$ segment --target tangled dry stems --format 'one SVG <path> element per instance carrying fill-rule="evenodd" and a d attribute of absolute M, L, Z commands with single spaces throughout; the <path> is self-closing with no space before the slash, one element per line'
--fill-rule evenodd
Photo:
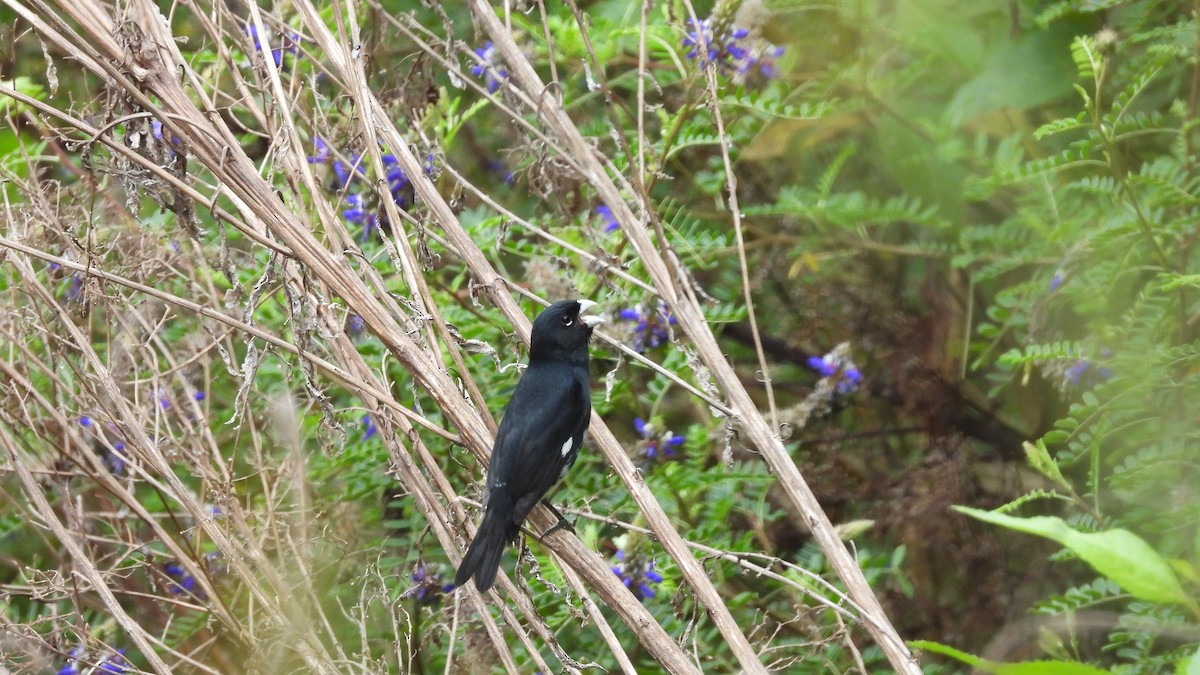
<path fill-rule="evenodd" d="M 229 66 L 224 90 L 185 62 L 168 23 L 151 3 L 139 0 L 118 8 L 92 1 L 8 3 L 48 42 L 105 84 L 110 96 L 157 120 L 211 176 L 211 184 L 171 172 L 112 138 L 113 121 L 100 128 L 5 88 L 2 92 L 27 104 L 85 150 L 98 143 L 171 194 L 182 218 L 203 210 L 271 254 L 266 273 L 237 300 L 246 308 L 240 319 L 221 306 L 223 300 L 210 281 L 201 301 L 171 295 L 87 261 L 72 261 L 40 246 L 35 230 L 72 231 L 49 203 L 23 212 L 6 204 L 6 255 L 40 314 L 35 323 L 75 357 L 73 378 L 60 386 L 128 432 L 127 446 L 135 474 L 180 506 L 195 535 L 215 544 L 255 608 L 256 624 L 246 627 L 222 601 L 187 541 L 159 526 L 154 534 L 199 582 L 215 621 L 245 645 L 255 645 L 264 626 L 286 638 L 312 672 L 337 672 L 354 660 L 324 638 L 330 621 L 312 591 L 313 525 L 303 491 L 277 482 L 286 476 L 302 486 L 304 459 L 295 453 L 279 467 L 262 462 L 264 491 L 273 496 L 265 530 L 240 504 L 229 463 L 202 424 L 182 430 L 192 447 L 168 451 L 149 430 L 171 422 L 149 419 L 139 400 L 154 389 L 126 387 L 51 291 L 38 283 L 31 261 L 38 258 L 87 275 L 87 292 L 141 295 L 210 321 L 211 347 L 241 379 L 237 421 L 252 435 L 260 422 L 245 414 L 256 374 L 272 349 L 297 355 L 312 405 L 325 405 L 322 378 L 359 396 L 387 441 L 396 478 L 409 491 L 442 549 L 456 562 L 472 521 L 421 432 L 463 444 L 485 463 L 495 427 L 482 393 L 469 377 L 453 380 L 444 353 L 460 376 L 468 373 L 461 342 L 443 319 L 411 235 L 438 236 L 470 272 L 472 302 L 485 298 L 527 341 L 530 322 L 512 294 L 517 285 L 497 271 L 432 182 L 424 179 L 419 159 L 372 92 L 356 46 L 362 43 L 354 5 L 342 6 L 332 31 L 311 2 L 295 2 L 307 37 L 322 55 L 330 76 L 353 101 L 360 136 L 375 175 L 383 175 L 382 153 L 394 154 L 428 213 L 421 221 L 382 199 L 396 234 L 385 243 L 409 293 L 402 302 L 389 292 L 376 268 L 356 258 L 355 240 L 321 191 L 302 147 L 299 125 L 318 128 L 294 102 L 296 86 L 269 58 L 261 60 L 260 81 L 245 81 Z M 869 631 L 899 672 L 919 672 L 864 578 L 782 445 L 775 427 L 766 420 L 726 361 L 703 314 L 690 274 L 667 244 L 638 176 L 624 177 L 581 135 L 552 89 L 542 82 L 500 18 L 483 0 L 472 1 L 475 17 L 511 69 L 513 81 L 497 104 L 590 185 L 609 206 L 646 270 L 647 280 L 631 279 L 669 304 L 696 357 L 724 398 L 687 386 L 719 410 L 762 454 L 848 589 L 843 609 Z M 635 669 L 600 606 L 612 609 L 650 653 L 671 673 L 698 673 L 701 665 L 635 601 L 602 558 L 572 535 L 561 531 L 543 542 L 564 572 L 572 591 L 626 673 Z M 5 451 L 29 502 L 28 513 L 65 546 L 76 576 L 64 584 L 80 594 L 95 594 L 156 672 L 172 671 L 161 653 L 202 670 L 217 672 L 144 630 L 122 607 L 110 586 L 119 567 L 104 568 L 70 522 L 63 522 L 34 470 L 39 462 L 9 434 L 3 434 Z M 685 581 L 746 672 L 764 672 L 770 646 L 756 651 L 688 543 L 680 535 L 604 421 L 595 416 L 590 435 L 634 500 L 652 535 L 674 559 Z M 508 672 L 518 670 L 505 631 L 515 634 L 544 673 L 551 670 L 539 642 L 570 670 L 585 667 L 563 651 L 523 587 L 502 574 L 498 602 L 470 590 L 464 598 L 482 618 L 487 636 Z M 335 297 L 356 313 L 437 406 L 446 427 L 398 401 L 341 328 L 344 317 Z M 220 111 L 234 97 L 271 141 L 271 167 L 255 167 Z M 9 387 L 31 402 L 24 422 L 52 415 L 67 443 L 86 446 L 88 439 L 18 371 L 8 366 Z M 185 3 L 224 59 L 232 59 L 226 43 L 237 30 L 225 7 Z M 292 336 L 274 335 L 253 321 L 253 308 L 278 290 L 287 298 Z M 92 460 L 85 470 L 119 503 L 153 528 L 157 519 L 140 506 L 131 489 Z M 458 67 L 406 16 L 391 22 L 449 68 Z M 210 494 L 195 495 L 176 475 L 174 465 L 183 454 Z M 302 583 L 273 567 L 267 551 L 287 550 Z M 154 317 L 138 314 L 130 342 L 154 333 Z M 5 335 L 12 351 L 28 337 L 9 324 Z M 250 21 L 264 35 L 268 17 L 251 4 Z M 555 519 L 539 508 L 530 525 L 544 531 Z M 293 190 L 280 193 L 270 173 L 279 171 Z M 226 515 L 218 521 L 205 507 L 215 497 Z M 247 353 L 239 365 L 231 360 L 239 337 Z M 631 276 L 618 268 L 592 265 L 602 274 Z M 165 368 L 186 387 L 179 362 Z M 44 192 L 33 177 L 23 190 L 30 195 Z M 736 195 L 736 182 L 726 155 L 730 194 Z M 577 250 L 580 265 L 596 263 Z"/>

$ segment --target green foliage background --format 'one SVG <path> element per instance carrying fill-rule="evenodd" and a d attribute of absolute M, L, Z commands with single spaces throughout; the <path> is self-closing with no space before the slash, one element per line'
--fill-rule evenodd
<path fill-rule="evenodd" d="M 640 2 L 582 2 L 586 37 L 569 4 L 534 5 L 506 17 L 544 79 L 555 72 L 568 112 L 623 174 L 632 175 L 644 150 L 646 190 L 663 225 L 659 234 L 692 271 L 728 354 L 766 410 L 719 145 L 726 142 L 734 167 L 753 306 L 774 389 L 774 414 L 800 469 L 846 534 L 902 637 L 921 641 L 926 672 L 1048 672 L 1193 673 L 1200 663 L 1197 359 L 1200 273 L 1194 258 L 1200 200 L 1196 112 L 1200 83 L 1196 5 L 1158 1 L 773 0 L 696 5 L 696 16 L 751 29 L 750 41 L 784 46 L 773 78 L 717 70 L 718 100 L 708 101 L 702 67 L 687 56 L 688 6 L 654 3 L 646 27 L 645 147 L 637 131 Z M 324 381 L 318 398 L 293 354 L 266 350 L 251 382 L 238 379 L 252 341 L 118 287 L 39 266 L 37 276 L 122 375 L 155 437 L 179 449 L 179 473 L 206 503 L 250 512 L 255 533 L 293 527 L 303 547 L 264 546 L 264 554 L 331 618 L 323 637 L 375 672 L 490 671 L 494 664 L 476 620 L 431 578 L 453 570 L 390 467 L 383 435 L 368 433 L 361 401 Z M 362 8 L 372 87 L 408 125 L 408 141 L 431 158 L 434 179 L 498 270 L 535 295 L 603 298 L 616 337 L 636 346 L 639 330 L 619 310 L 655 314 L 658 300 L 635 283 L 598 272 L 577 250 L 645 277 L 621 232 L 606 232 L 595 194 L 497 104 L 462 83 L 483 41 L 463 7 L 391 2 Z M 792 672 L 886 672 L 880 650 L 805 592 L 830 594 L 786 562 L 838 582 L 754 451 L 705 403 L 655 371 L 608 348 L 593 352 L 594 405 L 641 464 L 646 482 L 687 539 L 779 571 L 787 585 L 710 554 L 704 561 L 727 604 L 772 666 Z M 53 255 L 96 265 L 286 334 L 295 318 L 266 253 L 197 207 L 195 232 L 162 186 L 130 179 L 104 151 L 82 154 L 49 119 L 14 99 L 0 98 L 12 134 L 0 135 L 7 233 Z M 63 431 L 60 419 L 27 424 L 10 381 L 2 414 L 62 509 L 79 499 L 92 551 L 162 643 L 222 672 L 303 670 L 287 636 L 264 631 L 248 642 L 213 629 L 204 597 L 181 604 L 163 570 L 170 555 L 91 477 L 82 453 L 112 451 L 120 433 Z M 32 522 L 11 467 L 0 474 L 0 613 L 6 633 L 0 656 L 35 673 L 57 668 L 77 644 L 126 646 L 102 607 L 47 580 L 70 565 L 53 539 Z M 596 454 L 585 454 L 555 498 L 574 510 L 579 537 L 620 566 L 652 562 L 664 578 L 642 602 L 709 672 L 733 672 L 738 665 L 640 520 L 635 504 Z M 495 416 L 503 410 L 524 351 L 497 311 L 474 300 L 467 270 L 434 231 L 407 227 L 443 316 L 469 343 L 466 365 Z M 2 265 L 7 359 L 74 424 L 86 416 L 101 430 L 107 415 L 53 334 L 20 273 Z M 101 86 L 37 43 L 7 6 L 5 85 L 52 106 L 113 123 Z M 303 40 L 280 61 L 309 135 L 348 157 L 361 151 L 352 110 L 322 73 L 316 48 Z M 571 659 L 616 667 L 550 561 L 533 542 L 520 568 L 530 597 Z M 807 364 L 844 341 L 864 379 L 856 390 L 812 406 L 819 374 Z M 439 409 L 366 333 L 355 344 L 403 402 L 444 427 Z M 212 550 L 162 490 L 129 476 L 129 490 L 201 559 Z M 460 494 L 482 475 L 468 452 L 421 432 Z M 674 333 L 644 356 L 704 388 L 686 341 Z M 386 20 L 410 12 L 461 69 L 449 73 Z M 350 222 L 364 261 L 405 292 L 379 235 Z M 188 25 L 189 4 L 172 21 L 194 68 L 217 62 L 217 47 Z M 216 562 L 211 577 L 234 615 L 253 616 L 237 575 Z M 191 468 L 190 451 L 220 453 L 237 480 L 219 489 Z M 245 122 L 244 149 L 269 168 L 271 141 L 233 101 L 224 112 Z M 235 27 L 226 46 L 251 80 L 263 64 Z M 309 196 L 348 209 L 329 160 L 314 165 L 329 193 Z M 685 438 L 674 458 L 645 453 L 666 429 Z M 659 667 L 619 624 L 614 627 L 640 671 Z M 1145 577 L 1173 579 L 1180 592 L 1141 594 L 1130 585 Z M 299 21 L 276 6 L 274 45 Z M 127 139 L 146 125 L 120 120 L 108 131 Z M 952 511 L 952 505 L 997 509 L 1014 519 Z M 521 668 L 535 669 L 523 646 L 511 644 Z M 716 128 L 710 105 L 721 111 L 727 137 Z"/>

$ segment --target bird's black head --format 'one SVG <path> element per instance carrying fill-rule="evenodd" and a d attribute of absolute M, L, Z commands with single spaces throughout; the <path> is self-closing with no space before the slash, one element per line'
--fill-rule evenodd
<path fill-rule="evenodd" d="M 583 315 L 587 310 L 597 303 L 586 300 L 563 300 L 553 304 L 540 313 L 533 322 L 531 340 L 530 360 L 563 360 L 586 364 L 588 359 L 587 345 L 595 325 L 604 321 L 603 317 Z"/>

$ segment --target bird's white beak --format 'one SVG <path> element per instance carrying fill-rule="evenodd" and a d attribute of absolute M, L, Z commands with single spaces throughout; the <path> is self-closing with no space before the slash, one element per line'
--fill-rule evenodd
<path fill-rule="evenodd" d="M 580 320 L 590 328 L 605 322 L 605 318 L 598 316 L 583 316 L 584 312 L 597 305 L 596 301 L 584 300 L 582 299 L 577 301 L 580 308 Z"/>

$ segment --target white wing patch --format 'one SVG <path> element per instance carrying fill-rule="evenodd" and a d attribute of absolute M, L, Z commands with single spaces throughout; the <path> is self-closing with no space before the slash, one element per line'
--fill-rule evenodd
<path fill-rule="evenodd" d="M 564 443 L 561 449 L 561 453 L 563 457 L 567 456 L 572 448 L 574 439 L 569 437 Z"/>

